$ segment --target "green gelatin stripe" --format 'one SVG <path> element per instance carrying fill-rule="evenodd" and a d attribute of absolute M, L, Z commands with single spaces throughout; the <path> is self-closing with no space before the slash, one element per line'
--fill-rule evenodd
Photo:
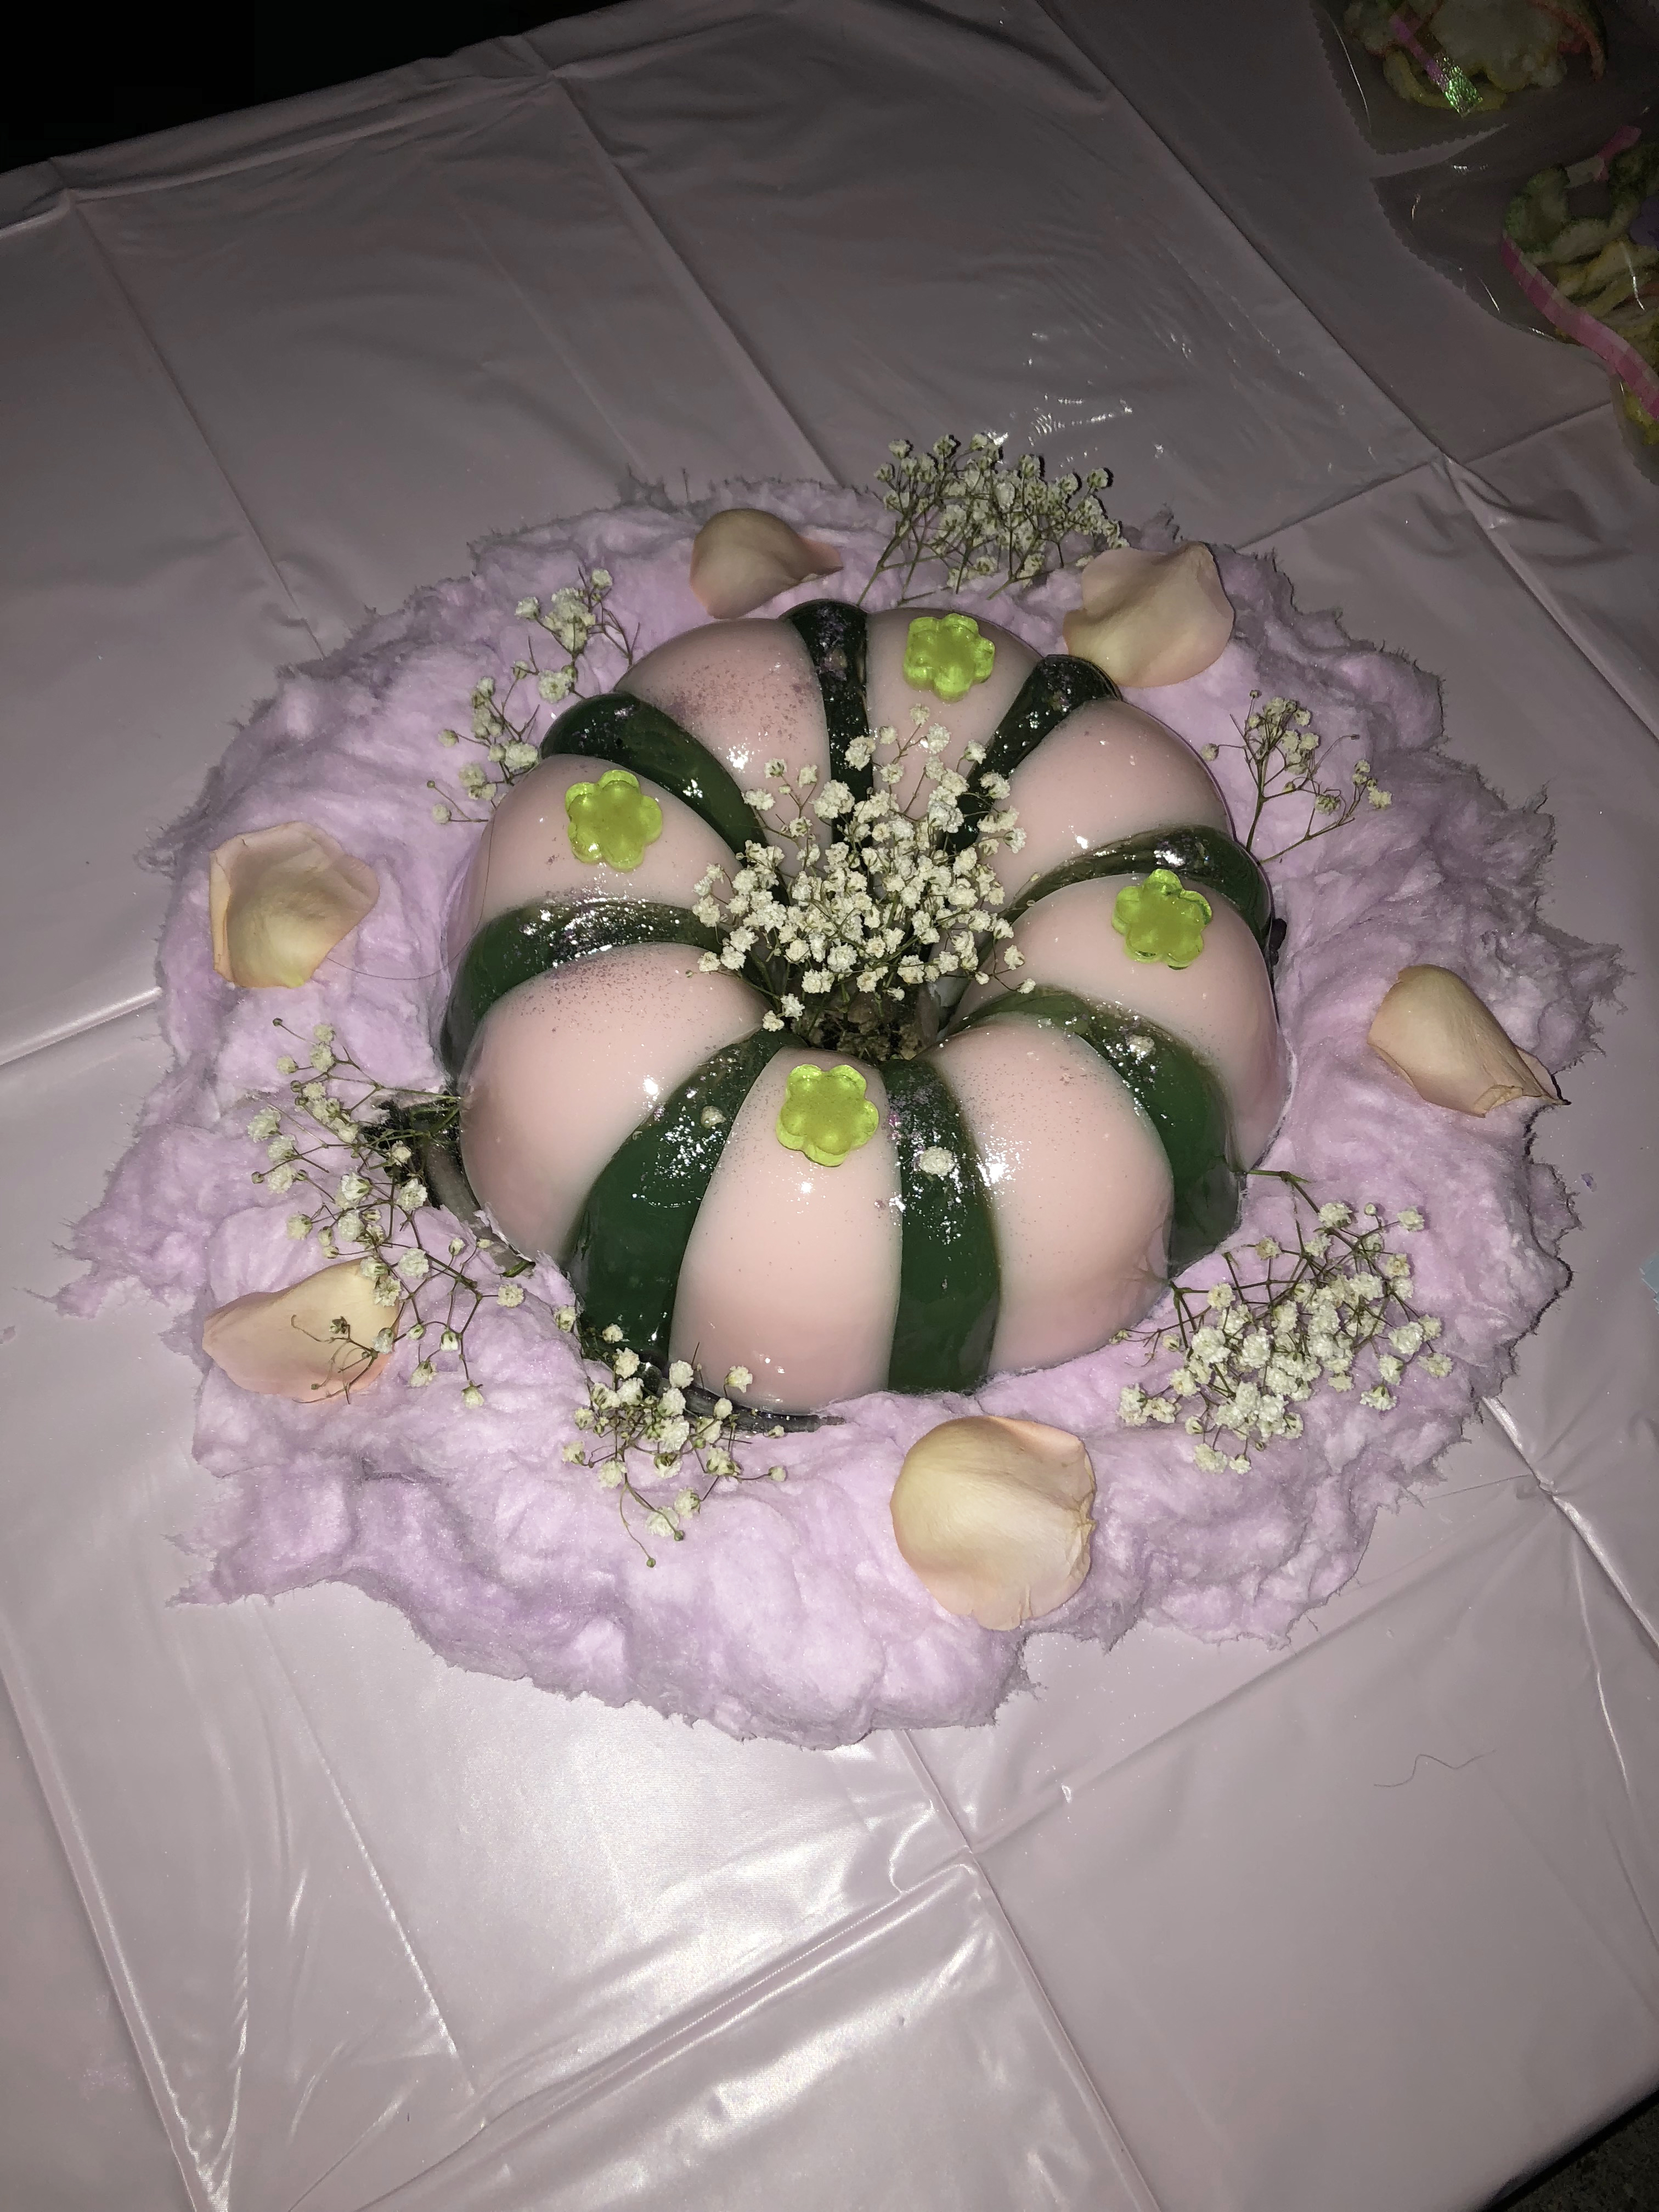
<path fill-rule="evenodd" d="M 795 628 L 805 645 L 820 688 L 828 732 L 830 775 L 845 784 L 855 800 L 870 796 L 873 787 L 872 764 L 857 769 L 848 764 L 847 746 L 867 733 L 867 629 L 865 611 L 843 602 L 825 599 L 808 602 L 789 611 L 783 619 Z"/>
<path fill-rule="evenodd" d="M 1072 884 L 1110 875 L 1146 875 L 1160 867 L 1176 872 L 1184 882 L 1218 892 L 1240 915 L 1264 949 L 1273 919 L 1272 895 L 1265 875 L 1252 854 L 1224 832 L 1206 826 L 1189 826 L 1140 833 L 1081 855 L 1042 875 L 1008 905 L 1005 918 L 1012 923 L 1043 897 Z"/>
<path fill-rule="evenodd" d="M 986 767 L 1008 777 L 1063 718 L 1084 705 L 1117 699 L 1122 695 L 1109 677 L 1091 663 L 1064 653 L 1042 657 L 1029 674 L 1012 705 L 1006 711 L 987 750 Z"/>
<path fill-rule="evenodd" d="M 1044 656 L 1031 670 L 1012 706 L 1005 713 L 987 747 L 983 769 L 1007 778 L 1066 716 L 1083 705 L 1121 697 L 1116 686 L 1094 665 L 1068 654 Z M 993 807 L 993 800 L 975 784 L 963 796 L 963 825 L 948 842 L 960 848 L 976 836 L 979 822 Z"/>
<path fill-rule="evenodd" d="M 559 966 L 629 945 L 656 943 L 682 944 L 701 951 L 719 950 L 717 935 L 684 908 L 649 902 L 562 899 L 538 902 L 507 910 L 481 927 L 467 948 L 450 994 L 439 1040 L 441 1057 L 452 1074 L 459 1070 L 487 1012 L 509 990 Z"/>
<path fill-rule="evenodd" d="M 608 1325 L 621 1328 L 623 1343 L 659 1367 L 668 1360 L 670 1333 L 684 1256 L 702 1206 L 738 1112 L 757 1078 L 788 1036 L 758 1030 L 711 1056 L 623 1142 L 597 1177 L 577 1219 L 561 1264 L 582 1304 L 584 1340 L 592 1343 Z"/>
<path fill-rule="evenodd" d="M 942 1076 L 926 1060 L 888 1060 L 881 1072 L 896 1125 L 893 1131 L 898 1157 L 902 1218 L 900 1291 L 888 1377 L 890 1388 L 911 1392 L 972 1391 L 986 1378 L 1000 1307 L 1001 1285 L 990 1199 L 979 1158 L 957 1099 Z M 934 1148 L 951 1154 L 955 1165 L 942 1176 L 927 1173 L 919 1164 L 921 1154 Z"/>
<path fill-rule="evenodd" d="M 977 1010 L 963 1026 L 972 1027 L 986 1020 L 1019 1018 L 1063 1030 L 1089 1045 L 1115 1073 L 1156 1129 L 1170 1164 L 1174 1185 L 1168 1266 L 1172 1278 L 1221 1243 L 1238 1224 L 1242 1180 L 1230 1163 L 1230 1112 L 1220 1079 L 1189 1047 L 1137 1014 L 1103 1006 L 1058 988 L 1040 985 L 1027 994 L 1010 994 Z"/>
<path fill-rule="evenodd" d="M 629 770 L 679 797 L 738 854 L 747 842 L 761 834 L 756 816 L 727 770 L 708 749 L 659 708 L 625 694 L 612 692 L 577 702 L 556 720 L 541 743 L 541 756 L 574 753 Z"/>

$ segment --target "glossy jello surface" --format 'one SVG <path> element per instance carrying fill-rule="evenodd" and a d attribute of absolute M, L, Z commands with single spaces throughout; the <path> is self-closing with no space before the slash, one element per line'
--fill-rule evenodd
<path fill-rule="evenodd" d="M 568 793 L 597 783 L 595 761 L 579 756 L 553 755 L 515 784 L 487 824 L 456 902 L 448 935 L 451 962 L 457 962 L 481 924 L 522 905 L 560 898 L 623 897 L 687 906 L 703 872 L 712 865 L 733 865 L 730 848 L 687 805 L 648 778 L 635 777 L 635 787 L 658 808 L 660 825 L 634 860 L 625 850 L 614 861 L 579 853 L 573 843 Z"/>
<path fill-rule="evenodd" d="M 1265 1148 L 1287 1103 L 1288 1078 L 1266 963 L 1254 935 L 1224 899 L 1212 898 L 1200 957 L 1179 970 L 1157 960 L 1136 960 L 1113 922 L 1118 895 L 1137 879 L 1109 876 L 1060 889 L 1030 908 L 1016 925 L 1012 941 L 1024 958 L 1023 977 L 1073 992 L 1096 1002 L 1137 1012 L 1191 1046 L 1219 1073 L 1231 1102 L 1236 1164 L 1252 1164 Z M 965 1014 L 994 1001 L 996 989 L 971 987 L 963 1006 Z"/>
<path fill-rule="evenodd" d="M 575 962 L 517 988 L 494 1008 L 480 1032 L 463 1085 L 463 1160 L 473 1189 L 507 1240 L 530 1255 L 560 1258 L 590 1186 L 621 1142 L 714 1052 L 757 1028 L 763 1005 L 750 988 L 729 974 L 701 975 L 693 951 L 670 944 L 625 947 L 599 959 Z"/>
<path fill-rule="evenodd" d="M 1093 1347 L 1144 1313 L 1164 1275 L 1171 1189 L 1170 1170 L 1154 1132 L 1118 1079 L 1086 1045 L 1055 1029 L 1007 1019 L 989 1021 L 947 1041 L 938 1051 L 939 1068 L 959 1100 L 991 1191 L 1001 1280 L 1000 1310 L 990 1359 L 994 1370 L 1049 1364 Z"/>
<path fill-rule="evenodd" d="M 487 830 L 456 905 L 446 1050 L 464 1056 L 463 1157 L 478 1197 L 511 1243 L 566 1268 L 595 1345 L 607 1327 L 659 1367 L 683 1358 L 717 1392 L 735 1367 L 756 1407 L 806 1412 L 883 1389 L 968 1393 L 994 1371 L 1048 1366 L 1092 1349 L 1148 1312 L 1171 1275 L 1231 1231 L 1240 1171 L 1259 1158 L 1283 1111 L 1289 1083 L 1264 953 L 1271 899 L 1204 763 L 1085 662 L 1036 652 L 994 623 L 948 610 L 876 613 L 823 602 L 784 618 L 712 623 L 655 648 L 609 694 L 568 710 Z M 912 927 L 892 854 L 927 842 L 939 926 L 920 937 L 908 993 L 859 980 L 872 930 Z M 812 825 L 804 863 L 791 848 L 769 914 L 734 936 L 718 908 L 748 863 L 738 848 L 779 831 L 798 805 Z M 1002 952 L 978 924 L 982 981 L 933 998 L 919 972 L 976 902 L 1014 924 Z M 966 776 L 961 824 L 925 828 L 927 732 L 936 763 Z M 844 841 L 856 806 L 890 790 L 908 823 Z M 813 1027 L 862 991 L 883 1044 L 860 1045 L 869 1029 Z M 814 920 L 790 921 L 798 892 L 827 868 Z M 787 805 L 756 811 L 744 795 L 770 788 Z"/>
<path fill-rule="evenodd" d="M 719 760 L 743 791 L 764 787 L 768 762 L 781 760 L 793 786 L 801 767 L 811 765 L 823 779 L 829 775 L 829 749 L 823 700 L 805 646 L 793 626 L 780 620 L 747 619 L 713 623 L 670 641 L 646 655 L 622 678 L 617 690 L 659 708 Z"/>
<path fill-rule="evenodd" d="M 912 623 L 927 610 L 887 611 L 869 618 L 867 710 L 872 727 L 891 726 L 903 740 L 915 734 L 916 708 L 921 708 L 927 726 L 940 725 L 951 733 L 942 757 L 950 768 L 959 768 L 968 744 L 987 745 L 1039 657 L 1021 641 L 994 622 L 980 619 L 976 625 L 995 650 L 990 675 L 957 700 L 944 700 L 933 689 L 908 683 L 902 671 Z M 921 763 L 918 756 L 908 761 L 894 792 L 900 807 L 908 811 L 914 807 L 921 783 Z"/>
<path fill-rule="evenodd" d="M 747 1366 L 755 1381 L 744 1395 L 754 1404 L 792 1409 L 826 1404 L 885 1386 L 898 1296 L 901 1227 L 897 1170 L 884 1087 L 873 1066 L 860 1067 L 878 1118 L 874 1135 L 830 1167 L 780 1143 L 777 1127 L 792 1070 L 805 1064 L 830 1068 L 852 1065 L 842 1056 L 786 1048 L 763 1071 L 740 1111 L 685 1252 L 673 1321 L 672 1352 L 718 1378 L 733 1365 Z"/>
<path fill-rule="evenodd" d="M 1231 827 L 1225 803 L 1206 767 L 1191 749 L 1149 714 L 1121 700 L 1085 704 L 1066 717 L 1012 776 L 1009 804 L 1016 809 L 1025 841 L 1018 854 L 1003 847 L 992 863 L 1010 898 L 1054 868 L 1140 831 L 1194 823 L 1224 830 Z"/>

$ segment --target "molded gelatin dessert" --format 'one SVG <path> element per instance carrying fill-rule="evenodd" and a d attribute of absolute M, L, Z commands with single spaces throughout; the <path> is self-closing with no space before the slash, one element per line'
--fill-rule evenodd
<path fill-rule="evenodd" d="M 455 971 L 441 1044 L 463 1090 L 462 1154 L 474 1191 L 513 1245 L 558 1262 L 581 1297 L 585 1334 L 616 1328 L 646 1361 L 687 1360 L 714 1388 L 740 1362 L 754 1406 L 799 1413 L 878 1389 L 971 1391 L 994 1371 L 1048 1366 L 1095 1348 L 1149 1311 L 1167 1281 L 1236 1226 L 1240 1171 L 1259 1159 L 1285 1107 L 1288 1083 L 1265 955 L 1270 894 L 1197 755 L 1083 659 L 1036 653 L 991 623 L 957 622 L 969 664 L 918 682 L 913 616 L 817 600 L 780 618 L 708 623 L 647 653 L 612 692 L 568 708 L 484 830 L 451 927 Z M 971 845 L 994 804 L 1015 808 L 1024 843 L 989 853 L 1022 965 L 960 994 L 923 985 L 923 1049 L 827 1051 L 775 1024 L 775 975 L 698 965 L 721 941 L 693 912 L 711 866 L 736 874 L 745 842 L 778 836 L 745 799 L 781 762 L 792 785 L 805 768 L 860 800 L 872 790 L 867 732 L 918 727 L 917 707 L 967 781 L 956 846 Z M 913 817 L 927 805 L 920 751 L 902 754 L 893 795 Z"/>

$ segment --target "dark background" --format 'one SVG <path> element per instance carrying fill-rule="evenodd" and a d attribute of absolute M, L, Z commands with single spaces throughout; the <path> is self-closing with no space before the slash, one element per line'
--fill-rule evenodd
<path fill-rule="evenodd" d="M 207 28 L 193 15 L 137 7 L 103 16 L 96 31 L 76 37 L 74 54 L 52 53 L 53 42 L 43 34 L 33 65 L 9 64 L 0 92 L 0 171 L 92 148 L 353 80 L 424 58 L 441 57 L 480 40 L 525 32 L 551 21 L 590 11 L 599 0 L 411 0 L 368 9 L 341 0 L 331 7 L 313 0 L 256 0 L 252 7 L 226 13 Z"/>

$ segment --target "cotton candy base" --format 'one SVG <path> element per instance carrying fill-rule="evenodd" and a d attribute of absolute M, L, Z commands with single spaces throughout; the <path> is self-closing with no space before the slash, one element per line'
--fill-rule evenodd
<path fill-rule="evenodd" d="M 485 1405 L 467 1410 L 453 1381 L 409 1389 L 417 1347 L 404 1342 L 375 1390 L 321 1407 L 246 1395 L 205 1362 L 194 1450 L 222 1489 L 192 1544 L 208 1563 L 186 1595 L 218 1601 L 342 1580 L 398 1607 L 435 1651 L 459 1666 L 818 1747 L 852 1741 L 874 1727 L 984 1722 L 1022 1679 L 1024 1638 L 1053 1630 L 1111 1644 L 1143 1618 L 1207 1638 L 1279 1638 L 1355 1572 L 1377 1512 L 1424 1478 L 1568 1276 L 1556 1252 L 1571 1215 L 1557 1179 L 1528 1157 L 1530 1102 L 1473 1121 L 1424 1104 L 1366 1048 L 1366 1025 L 1400 967 L 1431 962 L 1465 975 L 1517 1042 L 1559 1073 L 1584 1052 L 1618 961 L 1547 926 L 1538 908 L 1552 826 L 1538 811 L 1510 809 L 1443 750 L 1437 684 L 1401 658 L 1351 643 L 1331 617 L 1302 615 L 1269 562 L 1219 553 L 1237 628 L 1218 662 L 1195 679 L 1133 697 L 1196 744 L 1234 739 L 1254 690 L 1301 699 L 1342 770 L 1364 757 L 1393 800 L 1270 869 L 1288 932 L 1277 983 L 1297 1084 L 1268 1164 L 1295 1169 L 1321 1197 L 1423 1210 L 1430 1227 L 1409 1240 L 1419 1310 L 1441 1316 L 1455 1372 L 1441 1382 L 1412 1368 L 1389 1414 L 1322 1391 L 1306 1406 L 1304 1437 L 1255 1451 L 1249 1473 L 1200 1474 L 1180 1430 L 1121 1428 L 1119 1389 L 1166 1371 L 1127 1344 L 987 1387 L 978 1408 L 1069 1428 L 1083 1437 L 1099 1479 L 1092 1570 L 1079 1594 L 1032 1630 L 985 1632 L 938 1608 L 897 1553 L 887 1502 L 906 1450 L 925 1430 L 975 1401 L 871 1395 L 814 1432 L 759 1448 L 789 1476 L 714 1494 L 682 1543 L 653 1540 L 654 1568 L 619 1526 L 615 1495 L 560 1455 L 584 1391 L 576 1350 L 550 1318 L 565 1285 L 544 1267 L 524 1308 L 486 1310 L 467 1340 Z M 294 673 L 234 742 L 198 805 L 167 842 L 177 888 L 162 940 L 163 1021 L 178 1059 L 75 1248 L 92 1267 L 64 1303 L 83 1315 L 130 1279 L 175 1310 L 174 1341 L 194 1349 L 209 1310 L 323 1264 L 284 1229 L 294 1203 L 254 1186 L 250 1101 L 280 1091 L 277 1013 L 304 1037 L 321 1021 L 381 1083 L 434 1088 L 444 916 L 477 832 L 434 822 L 428 779 L 456 765 L 438 732 L 469 725 L 471 686 L 492 673 L 503 691 L 528 631 L 513 607 L 602 564 L 640 652 L 706 618 L 686 581 L 692 536 L 715 506 L 763 505 L 839 549 L 846 567 L 827 588 L 851 596 L 884 538 L 872 501 L 817 486 L 730 486 L 718 501 L 678 509 L 649 499 L 486 546 L 472 578 L 427 589 L 327 659 Z M 212 971 L 207 854 L 231 836 L 298 817 L 319 824 L 378 873 L 380 901 L 359 929 L 300 990 L 239 992 Z M 988 610 L 1042 651 L 1054 650 L 1078 590 L 1073 573 Z M 1241 1237 L 1286 1231 L 1282 1190 L 1255 1183 Z M 1305 815 L 1286 802 L 1258 850 L 1297 836 Z M 1223 751 L 1215 770 L 1239 814 L 1238 755 Z M 596 653 L 589 690 L 620 672 Z M 826 592 L 808 583 L 766 612 Z"/>

